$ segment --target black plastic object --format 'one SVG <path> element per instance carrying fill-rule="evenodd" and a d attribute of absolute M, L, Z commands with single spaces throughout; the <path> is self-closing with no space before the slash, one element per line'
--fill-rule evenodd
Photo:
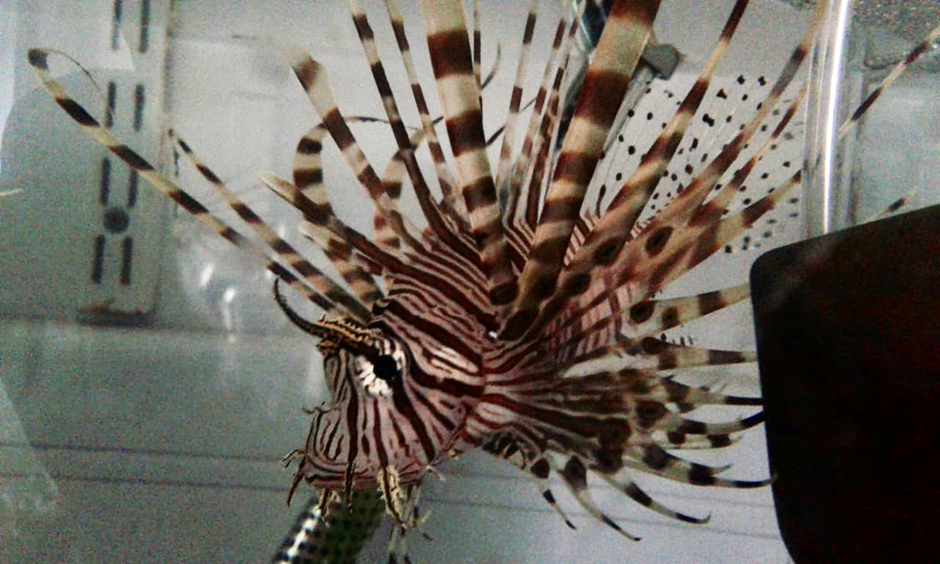
<path fill-rule="evenodd" d="M 750 272 L 770 463 L 776 479 L 772 485 L 780 531 L 796 563 L 940 562 L 940 276 L 940 205 L 771 251 L 757 261 Z"/>

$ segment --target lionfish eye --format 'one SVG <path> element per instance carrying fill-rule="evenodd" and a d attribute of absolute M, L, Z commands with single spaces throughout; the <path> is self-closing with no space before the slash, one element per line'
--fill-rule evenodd
<path fill-rule="evenodd" d="M 388 354 L 384 354 L 379 356 L 378 356 L 373 365 L 373 371 L 376 377 L 386 382 L 390 383 L 397 380 L 402 376 L 396 361 L 392 355 Z"/>

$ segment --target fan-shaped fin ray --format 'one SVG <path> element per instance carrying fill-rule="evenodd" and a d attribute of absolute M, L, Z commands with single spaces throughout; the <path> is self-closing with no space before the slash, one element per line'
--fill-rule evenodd
<path fill-rule="evenodd" d="M 31 48 L 28 53 L 28 61 L 43 87 L 63 110 L 80 125 L 83 131 L 129 166 L 161 193 L 175 202 L 225 239 L 259 261 L 264 267 L 329 313 L 338 311 L 337 304 L 308 285 L 282 265 L 268 256 L 266 252 L 212 214 L 189 194 L 156 169 L 141 156 L 115 137 L 78 103 L 50 73 L 47 61 L 50 50 L 41 48 Z"/>
<path fill-rule="evenodd" d="M 629 533 L 616 523 L 600 509 L 588 491 L 587 482 L 587 470 L 581 460 L 577 457 L 570 457 L 564 467 L 552 466 L 557 474 L 562 477 L 571 492 L 582 507 L 595 518 L 613 529 L 626 538 L 637 542 L 642 539 Z"/>
<path fill-rule="evenodd" d="M 567 14 L 561 17 L 557 25 L 549 57 L 544 69 L 539 89 L 536 95 L 520 154 L 513 165 L 511 175 L 506 179 L 507 201 L 505 216 L 507 223 L 511 225 L 517 225 L 515 220 L 520 196 L 520 188 L 522 180 L 526 173 L 536 137 L 537 130 L 544 106 L 549 95 L 549 81 L 551 77 L 551 70 L 558 65 L 563 67 L 568 55 L 574 34 L 578 28 L 579 17 L 585 3 L 579 1 L 579 8 L 567 35 L 564 33 L 567 26 Z M 559 58 L 559 50 L 566 35 L 568 39 L 563 52 Z M 557 68 L 556 73 L 556 81 L 559 73 L 563 74 L 564 68 Z M 505 189 L 501 184 L 499 190 Z M 535 222 L 530 227 L 534 228 Z"/>
<path fill-rule="evenodd" d="M 423 249 L 420 239 L 420 231 L 406 220 L 398 210 L 394 209 L 381 181 L 359 146 L 346 121 L 337 106 L 334 94 L 328 83 L 327 70 L 303 50 L 295 46 L 285 45 L 284 50 L 293 71 L 307 93 L 308 97 L 342 154 L 349 167 L 361 184 L 365 187 L 380 213 L 384 216 L 395 233 L 411 247 L 417 249 Z"/>
<path fill-rule="evenodd" d="M 648 494 L 640 488 L 638 484 L 628 476 L 623 474 L 619 476 L 613 476 L 602 473 L 597 473 L 600 477 L 613 487 L 621 491 L 637 503 L 649 509 L 667 517 L 684 522 L 695 524 L 704 524 L 710 522 L 710 515 L 701 518 L 692 516 L 670 509 L 654 499 Z"/>
<path fill-rule="evenodd" d="M 486 150 L 478 92 L 475 88 L 466 24 L 462 3 L 456 0 L 436 1 L 422 0 L 421 5 L 436 82 L 461 189 L 468 212 L 472 231 L 489 284 L 490 302 L 498 309 L 509 304 L 516 295 L 516 278 L 510 262 L 507 245 Z"/>
<path fill-rule="evenodd" d="M 613 6 L 584 81 L 582 91 L 557 161 L 528 261 L 519 282 L 519 293 L 501 332 L 503 339 L 512 340 L 521 337 L 536 317 L 539 307 L 553 292 L 558 274 L 563 264 L 564 255 L 588 185 L 601 153 L 608 131 L 627 89 L 630 79 L 649 38 L 659 6 L 659 0 L 648 0 L 641 2 L 618 1 Z"/>
<path fill-rule="evenodd" d="M 348 0 L 349 5 L 360 40 L 384 106 L 388 120 L 397 144 L 399 157 L 404 164 L 421 208 L 431 230 L 440 240 L 445 242 L 451 249 L 469 259 L 475 258 L 475 250 L 466 246 L 463 240 L 457 236 L 458 227 L 448 222 L 431 193 L 415 156 L 415 150 L 401 118 L 396 100 L 375 44 L 374 34 L 366 14 L 357 0 Z"/>
<path fill-rule="evenodd" d="M 607 329 L 612 325 L 614 318 L 621 318 L 623 330 L 634 340 L 653 335 L 685 324 L 745 300 L 750 296 L 749 284 L 745 284 L 695 295 L 668 299 L 644 300 L 634 304 L 622 311 L 615 311 L 598 319 L 589 325 L 580 329 L 573 323 L 578 319 L 573 317 L 558 328 L 552 328 L 553 338 L 550 348 L 560 354 L 567 354 L 593 334 Z M 579 357 L 594 352 L 589 350 L 574 355 Z"/>
<path fill-rule="evenodd" d="M 243 201 L 234 194 L 208 166 L 195 154 L 190 146 L 171 129 L 169 134 L 204 179 L 209 182 L 216 191 L 236 213 L 241 219 L 247 223 L 270 248 L 320 292 L 337 304 L 343 307 L 347 314 L 361 321 L 367 321 L 371 316 L 369 310 L 372 301 L 363 302 L 352 296 L 302 256 L 293 246 L 278 235 Z"/>

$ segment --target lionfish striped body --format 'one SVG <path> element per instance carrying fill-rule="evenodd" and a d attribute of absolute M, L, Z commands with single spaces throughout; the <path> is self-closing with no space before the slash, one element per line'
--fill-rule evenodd
<path fill-rule="evenodd" d="M 308 442 L 287 458 L 298 465 L 293 488 L 305 480 L 321 490 L 323 503 L 356 490 L 380 488 L 400 530 L 417 525 L 415 509 L 420 483 L 441 461 L 479 447 L 532 475 L 551 506 L 561 513 L 547 484 L 551 474 L 559 476 L 586 511 L 630 538 L 590 499 L 588 478 L 604 480 L 649 509 L 688 522 L 708 521 L 671 510 L 647 495 L 630 476 L 634 470 L 702 486 L 753 487 L 768 483 L 722 477 L 725 467 L 708 466 L 677 456 L 679 447 L 719 448 L 733 443 L 732 435 L 760 424 L 762 413 L 719 423 L 699 421 L 687 413 L 705 405 L 760 406 L 760 400 L 682 384 L 672 376 L 683 368 L 754 361 L 753 353 L 704 349 L 660 340 L 657 336 L 749 297 L 746 285 L 680 298 L 658 298 L 657 292 L 710 257 L 782 202 L 800 181 L 799 172 L 737 211 L 728 206 L 768 148 L 780 139 L 806 91 L 801 89 L 785 108 L 775 108 L 801 67 L 825 12 L 825 2 L 818 2 L 812 24 L 752 117 L 719 146 L 714 157 L 653 214 L 644 214 L 687 132 L 749 1 L 737 0 L 701 74 L 630 175 L 625 176 L 608 204 L 585 205 L 584 201 L 630 79 L 645 48 L 660 4 L 654 0 L 614 2 L 576 101 L 562 101 L 562 88 L 579 13 L 561 18 L 519 156 L 512 151 L 523 95 L 521 85 L 539 3 L 531 4 L 498 164 L 489 163 L 482 119 L 479 31 L 469 35 L 462 1 L 421 1 L 427 41 L 453 161 L 448 164 L 414 66 L 403 18 L 393 0 L 385 2 L 422 124 L 412 131 L 403 123 L 364 9 L 351 0 L 350 9 L 386 112 L 399 151 L 380 176 L 360 149 L 349 125 L 364 118 L 343 118 L 330 87 L 326 70 L 301 49 L 285 47 L 290 64 L 322 121 L 304 136 L 297 148 L 292 181 L 265 174 L 261 180 L 302 214 L 301 232 L 323 248 L 347 286 L 333 281 L 272 230 L 171 132 L 181 150 L 264 243 L 263 247 L 226 224 L 111 134 L 64 91 L 47 70 L 47 50 L 31 49 L 29 59 L 49 93 L 84 129 L 160 190 L 327 312 L 318 323 L 305 320 L 289 306 L 275 284 L 276 299 L 293 323 L 318 338 L 331 400 L 313 410 Z M 336 217 L 324 190 L 320 153 L 328 135 L 375 204 L 375 238 L 369 238 Z M 399 208 L 401 185 L 408 178 L 428 226 L 418 228 Z M 730 169 L 774 111 L 778 116 L 774 129 L 737 169 Z M 417 163 L 416 148 L 427 141 L 440 197 Z M 575 106 L 558 154 L 554 154 L 559 117 L 566 103 Z M 603 369 L 592 368 L 593 361 L 607 361 Z"/>

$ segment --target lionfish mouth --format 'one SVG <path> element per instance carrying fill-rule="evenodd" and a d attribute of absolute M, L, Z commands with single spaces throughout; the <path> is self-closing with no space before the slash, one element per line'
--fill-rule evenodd
<path fill-rule="evenodd" d="M 687 484 L 739 488 L 762 486 L 770 481 L 726 478 L 727 466 L 708 466 L 679 456 L 691 449 L 721 449 L 764 420 L 761 412 L 717 423 L 696 419 L 689 413 L 705 405 L 759 409 L 760 400 L 681 382 L 676 374 L 689 369 L 754 362 L 754 352 L 713 349 L 662 336 L 749 297 L 746 283 L 683 297 L 662 297 L 661 291 L 736 240 L 778 208 L 793 203 L 802 178 L 788 160 L 768 166 L 778 146 L 799 137 L 786 133 L 807 91 L 792 87 L 827 11 L 827 1 L 817 1 L 811 24 L 775 80 L 715 80 L 716 70 L 750 2 L 736 0 L 712 52 L 682 99 L 663 87 L 635 83 L 660 1 L 613 1 L 580 88 L 564 92 L 574 40 L 586 1 L 560 17 L 520 152 L 514 142 L 523 98 L 522 86 L 539 3 L 530 6 L 495 174 L 488 158 L 484 131 L 478 2 L 473 2 L 476 27 L 470 35 L 461 0 L 421 1 L 429 53 L 443 115 L 433 119 L 411 56 L 404 19 L 393 0 L 385 3 L 422 126 L 410 130 L 402 119 L 364 9 L 350 0 L 351 13 L 386 112 L 386 119 L 342 116 L 323 66 L 297 46 L 284 47 L 289 63 L 322 122 L 309 130 L 297 146 L 292 182 L 267 173 L 262 181 L 302 215 L 301 232 L 320 246 L 344 282 L 334 281 L 271 228 L 171 131 L 171 138 L 202 175 L 258 237 L 252 240 L 235 230 L 117 138 L 67 93 L 47 68 L 48 49 L 31 49 L 27 58 L 45 88 L 80 127 L 151 184 L 332 317 L 332 322 L 306 323 L 278 301 L 293 322 L 321 338 L 330 389 L 344 398 L 330 433 L 342 427 L 348 444 L 324 452 L 316 415 L 307 447 L 288 456 L 301 462 L 294 481 L 311 481 L 328 496 L 360 487 L 379 487 L 399 527 L 412 526 L 420 481 L 443 458 L 477 446 L 534 478 L 547 502 L 569 523 L 547 484 L 555 473 L 585 511 L 628 538 L 634 539 L 601 510 L 590 495 L 587 481 L 600 479 L 638 503 L 662 515 L 694 524 L 708 521 L 667 508 L 640 488 L 633 474 L 645 473 Z M 373 238 L 365 235 L 336 216 L 323 185 L 322 147 L 329 137 L 375 205 Z M 398 150 L 381 176 L 360 149 L 351 124 L 387 121 Z M 630 89 L 647 90 L 655 104 L 622 129 L 617 114 Z M 347 370 L 382 371 L 380 393 L 365 394 L 348 384 Z M 409 351 L 407 364 L 377 357 L 381 327 Z M 401 184 L 410 181 L 426 226 L 418 227 L 401 209 Z M 898 73 L 893 73 L 862 104 L 839 134 L 843 136 Z M 427 178 L 416 158 L 416 148 L 427 141 L 436 182 Z M 627 153 L 614 179 L 596 173 L 602 161 L 615 165 L 618 151 Z M 651 140 L 622 139 L 636 122 L 656 133 Z M 435 125 L 443 119 L 454 160 L 447 162 Z M 904 69 L 926 51 L 940 34 L 937 30 L 898 67 Z M 345 355 L 372 354 L 370 363 L 345 362 Z M 564 129 L 560 125 L 566 109 L 572 110 Z"/>

